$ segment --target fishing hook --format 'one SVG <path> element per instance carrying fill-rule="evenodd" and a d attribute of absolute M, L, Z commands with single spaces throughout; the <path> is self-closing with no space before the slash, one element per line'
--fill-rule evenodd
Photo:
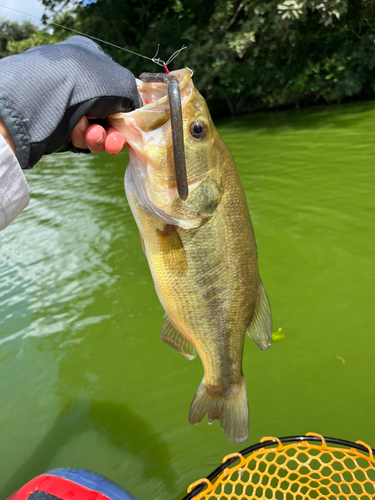
<path fill-rule="evenodd" d="M 156 57 L 159 51 L 160 44 L 158 44 L 157 50 L 155 56 L 150 60 L 156 64 L 163 67 L 168 75 L 169 73 L 168 66 L 181 52 L 182 51 L 188 47 L 184 45 L 181 48 L 174 52 L 166 62 Z"/>

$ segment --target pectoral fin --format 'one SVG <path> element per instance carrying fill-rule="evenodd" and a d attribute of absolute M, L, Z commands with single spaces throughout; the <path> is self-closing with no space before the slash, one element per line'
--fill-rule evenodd
<path fill-rule="evenodd" d="M 176 328 L 172 323 L 168 317 L 167 317 L 163 325 L 161 333 L 161 338 L 163 342 L 170 346 L 174 349 L 181 353 L 183 356 L 189 360 L 193 360 L 196 356 L 197 352 L 194 346 L 184 337 L 180 334 Z"/>
<path fill-rule="evenodd" d="M 191 191 L 188 198 L 185 203 L 185 206 L 199 214 L 205 219 L 213 215 L 214 212 L 221 199 L 222 192 L 217 182 L 213 178 L 208 178 L 198 183 L 197 187 Z"/>
<path fill-rule="evenodd" d="M 260 283 L 257 301 L 253 315 L 248 328 L 247 327 L 247 332 L 250 338 L 256 343 L 260 350 L 265 350 L 270 346 L 272 338 L 272 320 L 271 311 L 267 295 L 261 281 Z"/>
<path fill-rule="evenodd" d="M 187 272 L 188 267 L 184 248 L 180 237 L 175 226 L 169 224 L 162 230 L 157 230 L 161 254 L 164 264 L 168 270 L 174 274 L 183 275 Z"/>

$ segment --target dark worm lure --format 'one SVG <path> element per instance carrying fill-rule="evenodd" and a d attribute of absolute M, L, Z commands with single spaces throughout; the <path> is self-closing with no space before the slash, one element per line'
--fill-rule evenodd
<path fill-rule="evenodd" d="M 179 84 L 177 78 L 170 74 L 156 73 L 142 73 L 139 78 L 145 82 L 159 82 L 166 83 L 168 88 L 169 103 L 170 107 L 171 123 L 173 150 L 174 164 L 178 194 L 182 200 L 186 200 L 188 196 L 188 185 L 185 160 L 182 111 L 182 107 Z"/>

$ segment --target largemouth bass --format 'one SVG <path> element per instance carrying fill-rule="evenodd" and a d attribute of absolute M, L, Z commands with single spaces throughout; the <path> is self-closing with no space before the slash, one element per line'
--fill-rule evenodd
<path fill-rule="evenodd" d="M 189 414 L 189 423 L 198 424 L 207 413 L 209 424 L 217 418 L 229 440 L 240 443 L 248 439 L 249 413 L 245 381 L 242 371 L 242 361 L 245 331 L 254 340 L 260 349 L 267 349 L 271 343 L 272 323 L 268 299 L 259 275 L 255 240 L 245 197 L 231 154 L 216 130 L 204 99 L 195 88 L 188 69 L 172 72 L 179 82 L 181 97 L 187 180 L 189 193 L 185 202 L 178 195 L 174 165 L 169 102 L 166 84 L 137 81 L 138 89 L 146 106 L 129 113 L 119 113 L 109 118 L 112 125 L 123 134 L 128 144 L 130 160 L 125 176 L 126 194 L 140 233 L 143 249 L 148 261 L 158 296 L 167 316 L 161 332 L 161 339 L 189 359 L 193 359 L 198 351 L 204 368 L 204 376 L 192 402 Z"/>

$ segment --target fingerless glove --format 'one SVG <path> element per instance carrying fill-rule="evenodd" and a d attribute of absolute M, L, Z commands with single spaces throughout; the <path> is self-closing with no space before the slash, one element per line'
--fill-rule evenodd
<path fill-rule="evenodd" d="M 130 111 L 143 105 L 138 93 L 135 79 L 132 73 L 112 60 L 94 41 L 81 36 L 73 36 L 64 42 L 32 48 L 20 54 L 0 59 L 0 114 L 15 142 L 17 159 L 23 169 L 31 168 L 38 162 L 42 155 L 73 148 L 68 142 L 71 132 L 80 119 L 85 115 L 101 119 L 120 110 Z"/>

